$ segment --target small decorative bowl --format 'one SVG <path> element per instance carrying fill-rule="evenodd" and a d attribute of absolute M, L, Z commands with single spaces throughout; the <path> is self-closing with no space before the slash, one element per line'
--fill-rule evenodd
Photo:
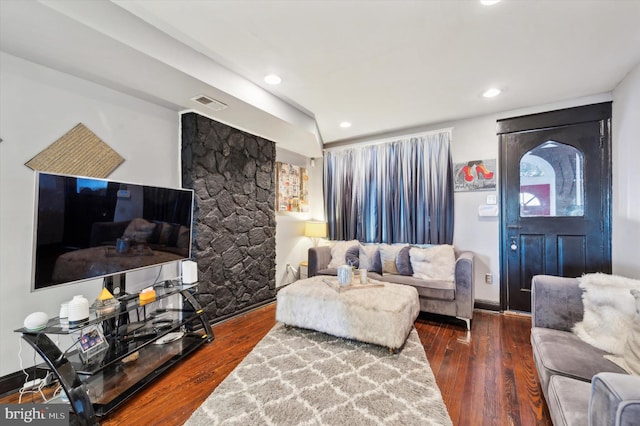
<path fill-rule="evenodd" d="M 111 298 L 113 299 L 101 300 L 95 300 L 93 308 L 94 306 L 95 311 L 98 316 L 107 315 L 113 313 L 116 309 L 118 305 L 118 300 Z"/>

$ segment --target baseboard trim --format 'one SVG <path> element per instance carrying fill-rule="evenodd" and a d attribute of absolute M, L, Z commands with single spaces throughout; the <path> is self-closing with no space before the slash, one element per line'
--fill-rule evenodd
<path fill-rule="evenodd" d="M 273 297 L 265 300 L 254 305 L 248 306 L 230 314 L 218 317 L 214 319 L 208 322 L 213 325 L 218 324 L 249 312 L 260 308 L 264 306 L 275 302 L 277 297 Z"/>
<path fill-rule="evenodd" d="M 25 370 L 29 376 L 26 380 L 24 372 L 20 371 L 16 372 L 0 377 L 0 398 L 16 392 L 22 387 L 25 382 L 38 378 L 43 379 L 47 374 L 49 370 L 37 367 L 30 367 Z"/>
<path fill-rule="evenodd" d="M 501 311 L 499 302 L 490 301 L 486 300 L 475 300 L 474 307 L 475 309 L 479 309 L 483 310 L 500 312 Z"/>

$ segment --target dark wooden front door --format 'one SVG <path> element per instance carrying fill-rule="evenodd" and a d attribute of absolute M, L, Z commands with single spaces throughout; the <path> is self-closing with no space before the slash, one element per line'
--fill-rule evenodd
<path fill-rule="evenodd" d="M 611 103 L 604 103 L 497 121 L 500 147 L 501 251 L 501 309 L 530 312 L 531 308 L 531 278 L 537 274 L 576 277 L 588 272 L 611 272 L 611 186 L 610 131 Z"/>

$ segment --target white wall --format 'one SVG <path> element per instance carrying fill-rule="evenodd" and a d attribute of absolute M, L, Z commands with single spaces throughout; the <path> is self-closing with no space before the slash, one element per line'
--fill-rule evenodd
<path fill-rule="evenodd" d="M 22 326 L 25 315 L 35 311 L 44 311 L 50 316 L 57 316 L 60 304 L 79 293 L 91 300 L 97 296 L 101 288 L 101 279 L 30 293 L 32 260 L 35 174 L 25 163 L 77 124 L 81 122 L 124 157 L 126 161 L 109 177 L 118 180 L 164 186 L 179 186 L 179 172 L 178 113 L 80 79 L 34 64 L 0 52 L 0 136 L 2 140 L 0 146 L 0 376 L 17 371 L 20 365 L 18 358 L 19 334 L 12 331 Z M 158 269 L 149 269 L 128 275 L 128 288 L 138 283 L 153 281 Z M 30 349 L 22 352 L 25 367 L 33 364 L 33 353 Z M 163 277 L 177 276 L 177 269 L 171 266 L 163 268 Z M 59 340 L 65 347 L 69 337 Z"/>
<path fill-rule="evenodd" d="M 324 206 L 322 176 L 323 163 L 322 158 L 315 158 L 315 167 L 311 167 L 310 158 L 276 147 L 276 160 L 307 168 L 309 179 L 309 213 L 276 213 L 276 283 L 277 287 L 293 282 L 295 278 L 291 272 L 287 272 L 286 264 L 290 264 L 297 271 L 301 261 L 306 261 L 308 249 L 312 246 L 312 241 L 308 238 L 303 236 L 304 230 L 304 222 L 311 219 L 324 220 Z"/>
<path fill-rule="evenodd" d="M 455 222 L 454 243 L 457 247 L 474 251 L 476 255 L 475 270 L 476 300 L 497 304 L 500 300 L 500 255 L 499 240 L 500 224 L 499 217 L 479 217 L 477 213 L 478 206 L 486 203 L 486 196 L 490 194 L 499 195 L 499 184 L 495 191 L 455 192 Z M 610 94 L 601 94 L 593 96 L 515 110 L 464 120 L 444 123 L 439 127 L 453 127 L 452 153 L 454 164 L 477 159 L 497 159 L 499 151 L 498 137 L 496 133 L 496 121 L 500 119 L 608 101 L 612 100 Z M 493 284 L 485 284 L 484 273 L 491 273 L 493 277 Z"/>
<path fill-rule="evenodd" d="M 486 195 L 495 195 L 498 199 L 498 191 L 476 191 L 474 192 L 456 192 L 454 198 L 454 246 L 460 249 L 469 250 L 475 253 L 474 267 L 475 277 L 475 296 L 477 300 L 499 302 L 499 217 L 478 217 L 478 206 L 486 204 Z M 498 146 L 496 132 L 496 116 L 487 116 L 478 118 L 460 121 L 453 123 L 452 146 L 452 156 L 454 164 L 472 160 L 489 159 L 498 159 Z M 484 284 L 484 273 L 491 273 L 493 277 L 493 285 Z M 500 178 L 496 172 L 496 183 Z"/>
<path fill-rule="evenodd" d="M 71 299 L 75 294 L 82 294 L 91 300 L 100 292 L 102 281 L 96 280 L 34 292 L 30 292 L 35 188 L 35 173 L 23 164 L 81 121 L 126 159 L 109 177 L 113 179 L 138 183 L 180 187 L 179 113 L 72 76 L 24 60 L 4 53 L 0 53 L 0 137 L 4 140 L 0 144 L 0 321 L 0 376 L 18 371 L 21 366 L 17 355 L 21 338 L 13 330 L 22 327 L 23 320 L 31 312 L 44 311 L 51 317 L 56 316 L 61 302 Z M 277 160 L 308 167 L 310 182 L 310 213 L 304 214 L 276 215 L 276 285 L 286 284 L 285 265 L 289 263 L 297 268 L 301 261 L 306 260 L 311 241 L 302 236 L 305 219 L 324 219 L 322 188 L 322 158 L 316 159 L 316 168 L 310 168 L 310 158 L 277 148 Z M 127 274 L 127 289 L 139 289 L 156 279 L 158 268 Z M 22 357 L 25 366 L 33 365 L 33 352 L 24 343 Z M 171 265 L 163 267 L 162 278 L 171 278 L 178 274 L 178 267 Z M 60 343 L 71 342 L 70 337 L 62 337 Z"/>
<path fill-rule="evenodd" d="M 79 122 L 83 123 L 123 156 L 126 160 L 110 177 L 114 179 L 155 185 L 180 186 L 179 118 L 176 112 L 0 52 L 0 153 L 0 376 L 19 370 L 18 352 L 19 335 L 12 330 L 22 326 L 23 319 L 30 312 L 41 310 L 52 316 L 57 315 L 59 304 L 79 293 L 93 299 L 98 293 L 102 282 L 95 281 L 31 293 L 30 286 L 33 228 L 34 172 L 23 164 Z M 636 246 L 640 236 L 640 203 L 635 190 L 636 164 L 640 154 L 640 70 L 637 66 L 614 91 L 613 134 L 614 201 L 613 214 L 613 272 L 640 278 Z M 499 302 L 499 223 L 497 218 L 478 218 L 477 206 L 485 203 L 486 196 L 497 192 L 460 192 L 455 195 L 455 246 L 476 252 L 476 299 Z M 495 130 L 497 119 L 611 100 L 610 93 L 414 129 L 401 133 L 410 133 L 453 127 L 452 151 L 454 162 L 498 157 L 498 141 Z M 324 219 L 322 187 L 322 159 L 316 159 L 316 168 L 310 168 L 310 214 L 276 215 L 276 285 L 287 283 L 284 272 L 286 263 L 296 266 L 305 259 L 312 242 L 302 236 L 305 219 Z M 310 159 L 278 148 L 277 160 L 308 167 Z M 129 275 L 128 283 L 154 280 L 156 271 L 151 270 Z M 494 274 L 494 285 L 484 284 L 484 272 Z M 23 351 L 24 365 L 31 365 L 32 351 Z M 171 276 L 177 272 L 166 267 L 163 276 Z"/>
<path fill-rule="evenodd" d="M 640 208 L 639 171 L 638 167 L 640 158 L 640 64 L 638 64 L 613 91 L 613 107 L 612 128 L 613 150 L 612 154 L 613 168 L 613 209 L 612 214 L 613 230 L 612 241 L 613 273 L 640 279 L 640 256 L 638 252 L 638 243 L 640 239 Z"/>
<path fill-rule="evenodd" d="M 454 244 L 458 249 L 474 251 L 475 255 L 475 296 L 477 301 L 498 305 L 500 298 L 500 284 L 499 217 L 478 217 L 478 206 L 485 204 L 487 195 L 499 195 L 499 185 L 495 191 L 456 192 L 454 200 L 455 206 Z M 499 151 L 498 137 L 496 133 L 496 121 L 500 119 L 595 103 L 611 101 L 611 94 L 600 94 L 592 96 L 555 103 L 514 110 L 473 118 L 453 121 L 409 129 L 399 132 L 391 132 L 376 136 L 375 140 L 401 135 L 448 128 L 453 128 L 452 139 L 452 152 L 453 162 L 457 163 L 481 159 L 497 159 Z M 493 284 L 485 284 L 484 277 L 485 273 L 491 273 L 493 277 Z M 349 143 L 367 142 L 363 139 L 350 141 Z M 630 257 L 635 254 L 627 247 Z M 636 140 L 640 136 L 636 130 Z M 624 142 L 628 145 L 632 142 Z"/>

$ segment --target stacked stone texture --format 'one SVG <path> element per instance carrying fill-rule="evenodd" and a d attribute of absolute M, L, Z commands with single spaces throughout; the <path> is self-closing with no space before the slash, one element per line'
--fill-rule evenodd
<path fill-rule="evenodd" d="M 182 115 L 182 178 L 184 187 L 194 189 L 196 200 L 196 224 L 193 242 L 193 255 L 198 264 L 199 282 L 197 298 L 211 319 L 228 315 L 275 298 L 275 143 L 233 128 L 194 113 Z"/>

